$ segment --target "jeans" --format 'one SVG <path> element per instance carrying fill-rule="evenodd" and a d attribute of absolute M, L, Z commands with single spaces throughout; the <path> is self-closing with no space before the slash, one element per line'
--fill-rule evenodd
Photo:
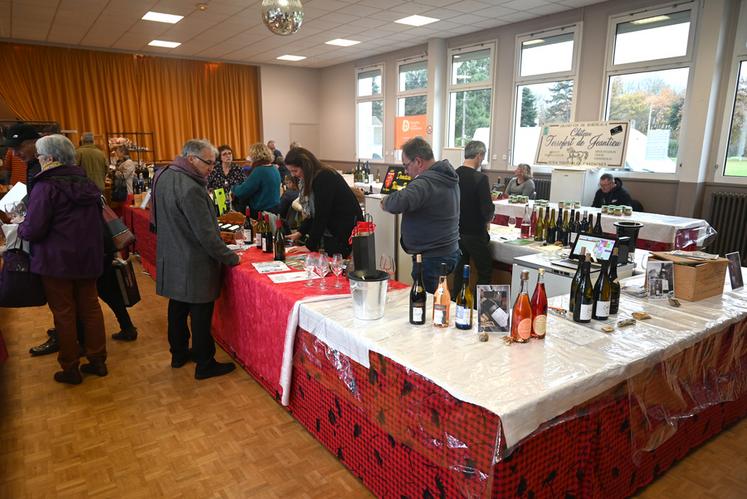
<path fill-rule="evenodd" d="M 445 263 L 447 267 L 447 274 L 453 272 L 460 257 L 460 251 L 456 250 L 452 255 L 432 257 L 428 257 L 424 256 L 422 265 L 423 275 L 423 280 L 425 288 L 428 293 L 434 293 L 438 285 L 439 278 L 441 274 L 441 263 Z M 413 266 L 412 277 L 414 281 L 417 276 L 415 275 L 414 264 Z M 416 260 L 413 255 L 413 262 Z"/>
<path fill-rule="evenodd" d="M 202 303 L 188 303 L 170 299 L 168 306 L 168 339 L 172 356 L 185 357 L 189 354 L 189 348 L 190 330 L 187 323 L 187 319 L 191 315 L 192 356 L 198 367 L 206 367 L 214 357 L 216 350 L 214 340 L 211 333 L 211 324 L 214 306 L 214 302 Z"/>
<path fill-rule="evenodd" d="M 462 254 L 454 276 L 454 293 L 458 293 L 461 288 L 463 279 L 463 265 L 470 265 L 470 258 L 474 259 L 477 273 L 477 284 L 491 284 L 493 258 L 490 249 L 490 236 L 486 233 L 481 234 L 464 234 L 460 235 L 459 246 Z M 476 296 L 473 289 L 473 296 Z"/>

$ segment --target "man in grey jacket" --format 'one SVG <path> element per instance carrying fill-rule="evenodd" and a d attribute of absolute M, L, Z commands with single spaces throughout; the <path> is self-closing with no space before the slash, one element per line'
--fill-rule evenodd
<path fill-rule="evenodd" d="M 214 165 L 218 150 L 208 141 L 192 139 L 183 146 L 182 154 L 156 175 L 153 188 L 152 221 L 157 233 L 157 294 L 170 298 L 168 308 L 168 337 L 172 356 L 171 367 L 180 368 L 190 360 L 196 361 L 195 379 L 203 379 L 226 374 L 235 369 L 234 363 L 220 363 L 215 360 L 215 344 L 211 332 L 211 324 L 214 302 L 220 294 L 222 265 L 237 265 L 240 257 L 228 249 L 220 237 L 214 207 L 206 189 L 207 177 Z M 189 346 L 190 331 L 186 320 L 191 315 L 192 348 L 190 353 Z"/>
<path fill-rule="evenodd" d="M 447 160 L 435 161 L 431 145 L 419 136 L 406 142 L 402 147 L 402 162 L 412 179 L 405 189 L 392 193 L 382 201 L 382 206 L 385 211 L 396 214 L 402 214 L 401 231 L 401 245 L 406 252 L 411 255 L 421 254 L 423 263 L 423 278 L 426 290 L 432 294 L 437 286 L 441 263 L 446 263 L 449 274 L 453 271 L 459 258 L 459 222 L 460 200 L 459 179 L 454 169 Z"/>

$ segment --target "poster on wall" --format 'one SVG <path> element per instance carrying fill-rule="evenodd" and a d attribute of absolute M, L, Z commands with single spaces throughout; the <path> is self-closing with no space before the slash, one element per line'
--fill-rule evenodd
<path fill-rule="evenodd" d="M 625 161 L 629 130 L 629 123 L 625 121 L 606 121 L 604 122 L 583 122 L 545 125 L 542 129 L 538 142 L 535 160 L 535 165 L 570 166 L 584 168 L 623 168 Z"/>
<path fill-rule="evenodd" d="M 402 144 L 415 137 L 425 137 L 427 125 L 426 115 L 414 115 L 412 116 L 400 116 L 395 118 L 395 143 L 397 148 L 400 148 Z"/>

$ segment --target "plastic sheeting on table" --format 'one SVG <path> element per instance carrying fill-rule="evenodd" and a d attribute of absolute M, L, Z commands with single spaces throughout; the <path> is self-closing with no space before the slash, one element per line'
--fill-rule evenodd
<path fill-rule="evenodd" d="M 492 464 L 509 455 L 515 446 L 580 416 L 575 409 L 619 386 L 627 390 L 630 403 L 630 428 L 634 453 L 655 449 L 676 431 L 679 422 L 714 404 L 737 399 L 745 393 L 747 295 L 740 290 L 695 303 L 683 302 L 681 309 L 673 309 L 664 303 L 623 297 L 620 319 L 635 311 L 648 311 L 653 319 L 608 334 L 600 331 L 602 323 L 592 322 L 589 328 L 558 317 L 550 317 L 546 340 L 508 346 L 494 335 L 487 344 L 478 342 L 476 333 L 450 329 L 443 331 L 428 326 L 412 327 L 407 324 L 406 293 L 392 293 L 385 318 L 380 321 L 357 321 L 337 303 L 302 305 L 299 326 L 321 340 L 302 354 L 310 361 L 334 366 L 344 390 L 336 390 L 380 421 L 385 430 L 425 453 L 435 454 L 436 465 L 464 474 L 466 462 L 471 462 L 470 474 L 489 482 Z M 441 388 L 445 395 L 419 401 L 401 408 L 401 415 L 378 415 L 375 401 L 367 400 L 359 388 L 366 380 L 355 379 L 349 361 L 371 366 L 372 351 L 392 360 Z M 495 445 L 490 462 L 469 450 L 471 442 L 459 436 L 459 425 L 433 429 L 429 404 L 443 401 L 448 396 L 489 410 L 501 418 L 492 439 Z M 456 410 L 441 414 L 441 421 L 458 415 Z M 475 445 L 485 446 L 485 437 Z"/>

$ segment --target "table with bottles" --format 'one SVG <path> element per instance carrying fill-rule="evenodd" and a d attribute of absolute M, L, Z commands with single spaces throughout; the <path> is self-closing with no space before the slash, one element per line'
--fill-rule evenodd
<path fill-rule="evenodd" d="M 292 379 L 288 386 L 291 413 L 377 495 L 422 495 L 424 490 L 440 491 L 447 496 L 499 496 L 519 494 L 624 497 L 647 484 L 692 449 L 747 412 L 747 290 L 731 290 L 727 284 L 723 295 L 673 308 L 665 301 L 622 295 L 617 315 L 580 324 L 552 310 L 568 309 L 568 296 L 550 298 L 545 339 L 530 338 L 526 343 L 505 342 L 506 333 L 489 333 L 489 341 L 481 342 L 475 327 L 464 331 L 453 327 L 457 312 L 453 303 L 449 312 L 451 328 L 435 328 L 432 322 L 433 296 L 427 295 L 427 324 L 418 327 L 409 323 L 409 291 L 391 292 L 383 319 L 363 322 L 352 315 L 349 299 L 301 304 Z M 625 327 L 618 323 L 642 312 L 650 317 Z M 534 287 L 536 274 L 527 277 L 527 288 Z M 640 275 L 622 284 L 640 284 Z M 592 305 L 594 315 L 605 313 Z"/>
<path fill-rule="evenodd" d="M 707 238 L 715 233 L 706 220 L 643 212 L 632 212 L 630 216 L 622 215 L 601 214 L 601 231 L 605 234 L 616 234 L 615 222 L 639 222 L 643 224 L 638 236 L 637 247 L 653 251 L 664 251 L 674 249 L 693 249 L 697 246 L 702 247 Z M 511 203 L 507 200 L 494 201 L 495 209 L 494 223 L 502 225 L 514 225 L 520 227 L 526 214 L 531 215 L 535 207 L 535 202 L 530 200 L 528 204 Z M 593 228 L 596 224 L 601 212 L 599 208 L 585 207 L 575 208 L 575 213 L 586 213 L 593 216 L 594 220 L 589 228 Z M 557 203 L 549 203 L 543 210 L 546 217 L 548 207 L 551 215 L 555 211 L 555 225 L 559 225 L 557 219 L 561 213 Z M 563 215 L 567 215 L 569 210 L 565 209 Z M 583 216 L 581 216 L 579 222 L 583 222 Z"/>

